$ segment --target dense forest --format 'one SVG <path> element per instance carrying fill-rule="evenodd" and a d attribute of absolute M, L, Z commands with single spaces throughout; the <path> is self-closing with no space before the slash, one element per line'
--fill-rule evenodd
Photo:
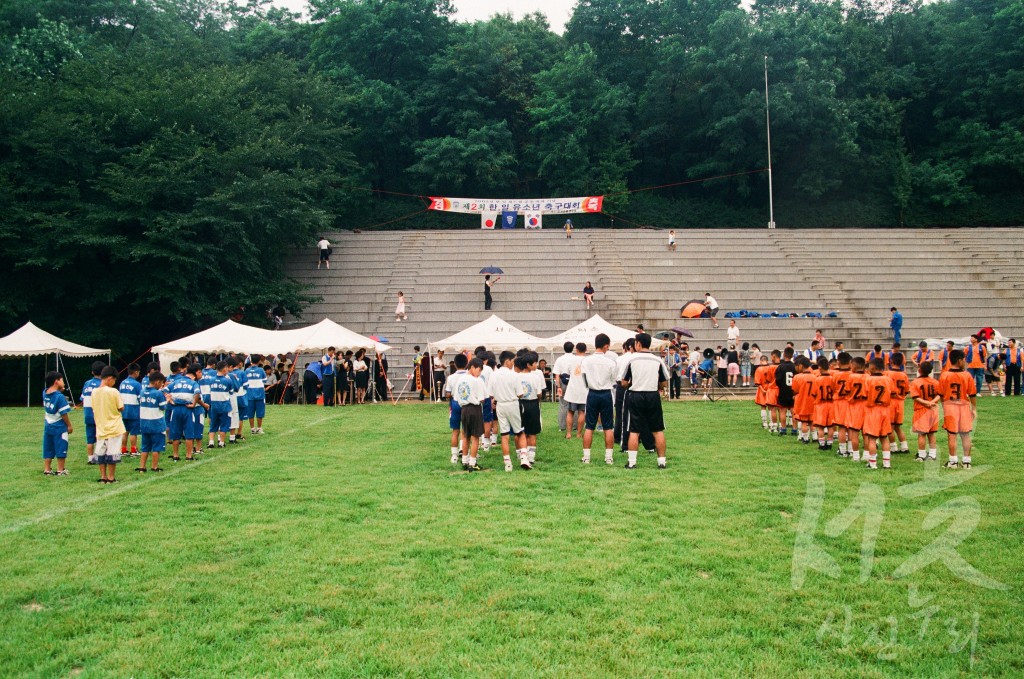
<path fill-rule="evenodd" d="M 127 352 L 246 309 L 248 322 L 259 322 L 270 305 L 300 312 L 308 294 L 282 275 L 282 253 L 330 228 L 478 227 L 473 218 L 424 212 L 422 195 L 517 197 L 603 194 L 617 225 L 760 227 L 768 221 L 764 67 L 769 73 L 775 213 L 778 227 L 1000 225 L 1024 223 L 1024 0 L 845 0 L 757 0 L 746 10 L 735 0 L 580 0 L 562 37 L 539 14 L 516 20 L 502 14 L 480 23 L 456 23 L 449 0 L 311 0 L 309 21 L 257 0 L 6 0 L 0 7 L 0 242 L 11 269 L 0 294 L 0 331 L 8 332 L 30 317 L 45 328 Z M 609 215 L 596 215 L 583 225 L 607 225 Z"/>

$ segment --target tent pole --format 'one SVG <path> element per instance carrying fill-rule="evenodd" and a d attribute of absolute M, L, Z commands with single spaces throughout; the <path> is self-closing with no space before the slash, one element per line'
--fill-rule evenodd
<path fill-rule="evenodd" d="M 27 375 L 26 398 L 26 408 L 30 407 L 30 392 L 31 388 L 30 386 L 31 364 L 31 356 L 27 356 Z"/>

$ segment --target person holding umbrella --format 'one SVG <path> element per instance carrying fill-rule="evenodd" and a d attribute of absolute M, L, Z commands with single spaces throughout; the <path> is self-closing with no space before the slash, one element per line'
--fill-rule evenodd
<path fill-rule="evenodd" d="M 504 272 L 500 268 L 494 267 L 486 267 L 479 272 L 485 274 L 486 274 L 484 280 L 484 310 L 491 310 L 492 301 L 491 289 L 493 285 L 500 281 L 501 276 L 497 276 L 492 282 L 490 273 L 500 274 Z"/>

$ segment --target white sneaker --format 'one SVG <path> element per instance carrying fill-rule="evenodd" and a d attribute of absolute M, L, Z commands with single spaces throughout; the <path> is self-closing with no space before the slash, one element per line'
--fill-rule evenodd
<path fill-rule="evenodd" d="M 460 453 L 455 453 L 451 455 L 451 460 L 450 460 L 452 464 L 456 464 L 459 463 L 460 459 Z"/>
<path fill-rule="evenodd" d="M 591 461 L 590 458 L 584 457 L 582 458 L 581 459 L 581 463 L 586 464 L 590 464 Z"/>
<path fill-rule="evenodd" d="M 505 460 L 505 472 L 509 472 L 513 471 L 513 467 L 512 463 L 510 459 L 506 459 L 508 460 Z"/>
<path fill-rule="evenodd" d="M 613 465 L 614 463 L 613 457 L 609 456 L 605 456 L 605 461 L 606 465 Z"/>

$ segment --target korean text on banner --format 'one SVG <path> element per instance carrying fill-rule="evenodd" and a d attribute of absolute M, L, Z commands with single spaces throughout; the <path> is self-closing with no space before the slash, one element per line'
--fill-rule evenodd
<path fill-rule="evenodd" d="M 518 213 L 560 214 L 601 213 L 603 206 L 603 196 L 588 196 L 583 197 L 527 199 L 456 198 L 444 197 L 431 197 L 430 210 L 472 214 L 494 213 L 508 211 L 514 211 Z"/>

